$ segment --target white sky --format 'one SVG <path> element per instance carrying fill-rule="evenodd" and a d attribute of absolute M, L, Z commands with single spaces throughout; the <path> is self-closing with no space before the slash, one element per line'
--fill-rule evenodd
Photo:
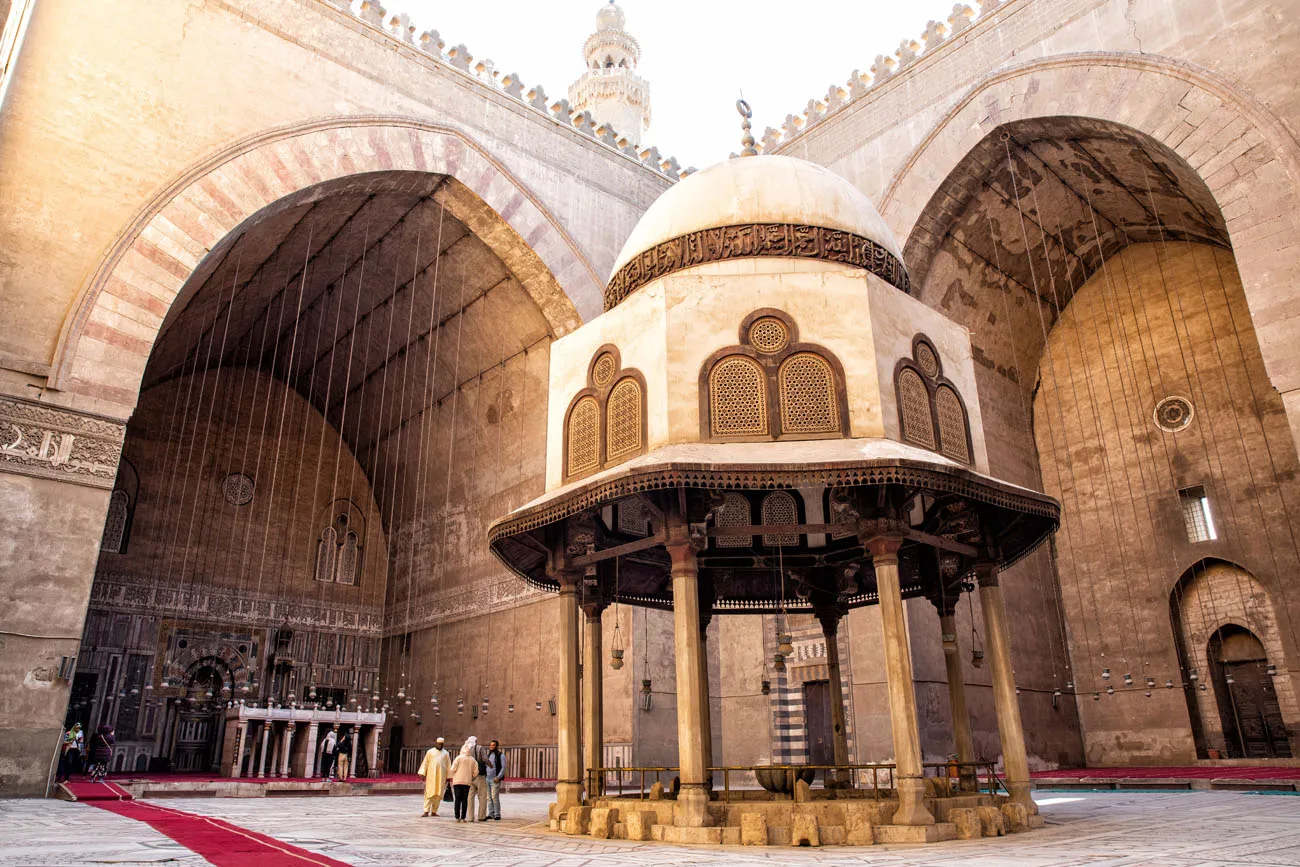
<path fill-rule="evenodd" d="M 853 68 L 867 72 L 878 54 L 892 54 L 904 38 L 919 39 L 929 19 L 946 21 L 954 0 L 749 0 L 743 3 L 703 0 L 620 0 L 630 33 L 638 39 L 643 53 L 639 71 L 651 86 L 652 125 L 642 146 L 657 145 L 664 157 L 677 156 L 682 166 L 706 167 L 739 149 L 739 120 L 733 105 L 741 90 L 753 108 L 756 139 L 768 125 L 779 128 L 787 114 L 800 114 L 810 98 L 823 98 L 832 82 L 844 86 Z M 388 15 L 406 12 L 419 32 L 436 28 L 449 48 L 463 42 L 476 59 L 492 59 L 500 73 L 519 73 L 527 88 L 541 83 L 552 101 L 566 97 L 568 85 L 583 72 L 582 44 L 593 31 L 601 0 L 385 0 Z"/>

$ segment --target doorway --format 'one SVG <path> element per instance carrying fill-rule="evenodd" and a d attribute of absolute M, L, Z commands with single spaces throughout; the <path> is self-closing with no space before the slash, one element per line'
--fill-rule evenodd
<path fill-rule="evenodd" d="M 1247 629 L 1233 623 L 1219 629 L 1210 640 L 1208 654 L 1212 667 L 1212 680 L 1221 719 L 1227 753 L 1230 758 L 1291 758 L 1291 752 L 1265 649 L 1259 639 Z"/>
<path fill-rule="evenodd" d="M 812 765 L 829 765 L 834 763 L 834 744 L 832 734 L 832 728 L 829 680 L 805 682 L 804 687 L 804 704 L 808 760 Z"/>

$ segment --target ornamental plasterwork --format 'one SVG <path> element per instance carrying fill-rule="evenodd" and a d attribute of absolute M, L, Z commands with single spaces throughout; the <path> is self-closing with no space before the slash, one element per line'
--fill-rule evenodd
<path fill-rule="evenodd" d="M 822 227 L 781 223 L 754 223 L 703 229 L 664 241 L 637 255 L 623 265 L 612 277 L 604 292 L 604 310 L 610 310 L 643 285 L 668 274 L 701 264 L 740 258 L 771 257 L 818 259 L 865 269 L 904 292 L 909 292 L 909 278 L 901 261 L 875 241 L 849 232 Z"/>
<path fill-rule="evenodd" d="M 512 575 L 502 575 L 454 589 L 422 595 L 411 603 L 409 615 L 405 603 L 394 603 L 384 631 L 386 635 L 397 634 L 507 610 L 545 598 L 550 594 L 531 587 Z"/>
<path fill-rule="evenodd" d="M 8 472 L 74 483 L 104 489 L 112 489 L 116 477 L 126 425 L 42 404 L 37 404 L 10 398 L 0 398 L 0 469 Z"/>
<path fill-rule="evenodd" d="M 269 594 L 199 586 L 186 588 L 153 584 L 141 577 L 127 574 L 100 572 L 92 583 L 91 607 L 117 612 L 179 617 L 189 620 L 223 623 L 238 622 L 245 627 L 279 627 L 302 628 L 361 634 L 378 634 L 382 627 L 382 613 L 376 608 L 340 607 L 310 599 L 295 600 Z"/>

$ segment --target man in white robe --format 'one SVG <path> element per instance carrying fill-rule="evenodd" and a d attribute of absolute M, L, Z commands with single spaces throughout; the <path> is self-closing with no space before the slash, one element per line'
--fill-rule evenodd
<path fill-rule="evenodd" d="M 450 755 L 444 748 L 445 738 L 438 737 L 434 746 L 427 751 L 417 773 L 425 780 L 424 795 L 424 817 L 436 816 L 438 807 L 443 796 L 451 765 Z"/>

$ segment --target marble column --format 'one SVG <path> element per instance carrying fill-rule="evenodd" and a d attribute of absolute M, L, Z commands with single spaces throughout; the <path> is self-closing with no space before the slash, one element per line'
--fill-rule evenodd
<path fill-rule="evenodd" d="M 286 778 L 291 776 L 292 764 L 292 748 L 296 725 L 293 721 L 286 723 L 283 738 L 283 743 L 281 761 L 281 769 L 280 776 Z"/>
<path fill-rule="evenodd" d="M 270 720 L 264 720 L 261 724 L 261 747 L 258 765 L 258 778 L 264 778 L 266 775 L 267 754 L 269 745 L 270 727 Z"/>
<path fill-rule="evenodd" d="M 349 777 L 356 777 L 358 774 L 357 758 L 362 736 L 359 725 L 354 725 L 352 730 L 351 751 L 349 758 Z"/>
<path fill-rule="evenodd" d="M 679 826 L 698 827 L 710 824 L 705 749 L 707 719 L 703 705 L 706 692 L 701 682 L 702 654 L 699 603 L 699 588 L 696 544 L 690 539 L 687 524 L 678 515 L 668 525 L 667 550 L 670 556 L 673 598 L 680 789 L 674 821 Z"/>
<path fill-rule="evenodd" d="M 712 774 L 706 770 L 713 766 L 713 745 L 711 715 L 711 700 L 709 679 L 708 650 L 708 637 L 707 632 L 712 615 L 711 608 L 705 609 L 705 602 L 701 599 L 700 644 L 700 652 L 699 659 L 700 671 L 702 722 L 705 776 L 705 785 L 711 792 L 713 783 Z"/>
<path fill-rule="evenodd" d="M 902 599 L 897 554 L 902 538 L 878 536 L 869 540 L 868 545 L 873 559 L 882 624 L 889 701 L 896 770 L 895 786 L 899 796 L 900 806 L 892 822 L 896 825 L 930 825 L 936 820 L 925 806 L 923 772 L 913 674 L 908 633 Z"/>
<path fill-rule="evenodd" d="M 319 725 L 314 720 L 308 723 L 307 731 L 306 754 L 304 773 L 304 777 L 311 778 L 315 777 L 318 747 Z"/>
<path fill-rule="evenodd" d="M 368 773 L 372 776 L 378 776 L 381 771 L 378 767 L 380 743 L 380 739 L 382 726 L 378 725 L 372 725 L 367 736 L 367 747 Z"/>
<path fill-rule="evenodd" d="M 578 627 L 579 611 L 576 586 L 581 579 L 581 573 L 565 571 L 556 575 L 560 585 L 559 614 L 559 680 L 557 694 L 557 721 L 558 725 L 557 748 L 558 770 L 556 790 L 557 810 L 562 811 L 582 804 L 581 756 L 580 752 L 581 726 L 579 707 L 578 661 Z"/>
<path fill-rule="evenodd" d="M 236 778 L 243 777 L 243 755 L 250 747 L 249 741 L 250 725 L 251 721 L 246 719 L 241 721 L 230 776 Z"/>
<path fill-rule="evenodd" d="M 277 737 L 274 727 L 271 723 L 272 747 L 270 766 L 270 777 L 280 777 L 280 768 L 281 754 L 283 742 L 283 730 Z"/>
<path fill-rule="evenodd" d="M 975 761 L 974 745 L 966 699 L 963 667 L 957 640 L 954 600 L 943 603 L 935 601 L 939 615 L 952 720 L 955 751 L 958 762 L 962 764 L 960 771 L 961 788 L 965 791 L 975 791 L 978 787 L 975 769 L 965 764 Z"/>
<path fill-rule="evenodd" d="M 825 639 L 833 742 L 833 763 L 842 766 L 849 764 L 846 721 L 840 657 L 837 637 L 839 624 L 845 612 L 839 609 L 818 611 L 817 616 L 822 628 Z M 848 772 L 826 774 L 828 782 L 841 785 L 852 785 L 852 775 Z"/>
<path fill-rule="evenodd" d="M 597 796 L 603 789 L 603 780 L 592 775 L 592 769 L 604 766 L 603 747 L 603 651 L 602 616 L 605 605 L 600 603 L 584 605 L 585 639 L 582 683 L 583 697 L 583 726 L 585 737 L 583 743 L 583 765 L 586 771 L 587 794 L 589 798 Z"/>
<path fill-rule="evenodd" d="M 999 571 L 996 563 L 983 562 L 976 565 L 981 605 L 984 617 L 986 654 L 989 660 L 996 714 L 1006 776 L 1006 785 L 1013 801 L 1025 805 L 1031 813 L 1037 813 L 1037 808 L 1030 795 L 1031 787 L 1024 736 L 1014 677 L 1004 603 L 998 578 Z"/>

